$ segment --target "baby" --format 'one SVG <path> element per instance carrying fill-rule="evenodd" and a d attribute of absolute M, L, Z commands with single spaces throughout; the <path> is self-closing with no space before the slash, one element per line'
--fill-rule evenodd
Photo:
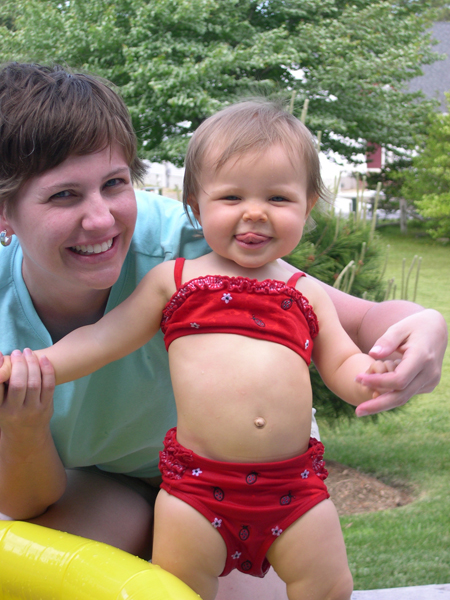
<path fill-rule="evenodd" d="M 269 102 L 247 101 L 229 107 L 206 120 L 191 138 L 186 159 L 184 204 L 199 223 L 212 252 L 194 260 L 167 261 L 151 270 L 127 300 L 93 325 L 76 330 L 50 348 L 35 353 L 52 361 L 59 384 L 85 375 L 139 348 L 161 329 L 169 355 L 171 375 L 177 406 L 178 426 L 167 433 L 160 461 L 163 482 L 156 502 L 153 562 L 180 577 L 206 600 L 213 600 L 217 590 L 217 578 L 235 568 L 262 578 L 271 565 L 286 583 L 289 600 L 349 600 L 353 589 L 338 517 L 326 488 L 322 444 L 310 436 L 312 396 L 308 365 L 312 359 L 327 386 L 343 399 L 355 406 L 372 397 L 373 392 L 354 381 L 359 373 L 392 370 L 396 363 L 381 363 L 360 352 L 341 327 L 332 302 L 318 283 L 279 260 L 298 246 L 306 220 L 318 198 L 324 194 L 317 151 L 306 127 L 290 114 Z M 9 377 L 7 360 L 0 372 L 3 381 Z"/>

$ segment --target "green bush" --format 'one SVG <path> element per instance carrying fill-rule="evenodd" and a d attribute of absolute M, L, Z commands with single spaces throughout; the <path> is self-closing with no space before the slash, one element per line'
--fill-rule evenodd
<path fill-rule="evenodd" d="M 356 216 L 352 214 L 347 218 L 340 217 L 322 205 L 314 209 L 311 217 L 312 225 L 304 235 L 299 245 L 285 260 L 297 268 L 330 285 L 335 286 L 357 297 L 363 297 L 371 300 L 380 301 L 384 299 L 386 286 L 382 279 L 384 264 L 384 251 L 377 236 L 373 234 L 371 225 L 357 220 Z M 353 418 L 354 414 L 354 407 L 342 401 L 325 386 L 313 364 L 310 368 L 313 389 L 314 405 L 318 410 L 320 416 L 331 424 L 341 417 Z M 347 269 L 341 278 L 340 274 L 353 262 Z"/>

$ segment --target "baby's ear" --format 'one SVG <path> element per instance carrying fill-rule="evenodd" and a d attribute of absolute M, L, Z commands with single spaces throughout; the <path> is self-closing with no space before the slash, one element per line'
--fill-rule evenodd
<path fill-rule="evenodd" d="M 196 199 L 193 195 L 189 195 L 187 199 L 187 204 L 191 209 L 193 213 L 194 216 L 200 225 L 201 225 L 201 220 L 199 208 L 199 205 Z"/>
<path fill-rule="evenodd" d="M 319 197 L 319 195 L 315 195 L 310 198 L 308 198 L 307 204 L 307 208 L 306 217 L 309 217 L 311 213 L 311 212 L 315 205 Z"/>

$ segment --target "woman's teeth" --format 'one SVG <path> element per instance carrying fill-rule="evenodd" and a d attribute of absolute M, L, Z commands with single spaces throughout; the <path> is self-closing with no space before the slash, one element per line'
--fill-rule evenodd
<path fill-rule="evenodd" d="M 111 248 L 113 241 L 113 239 L 108 240 L 108 241 L 101 244 L 87 245 L 78 245 L 72 248 L 75 252 L 87 255 L 92 254 L 97 254 L 105 252 Z"/>

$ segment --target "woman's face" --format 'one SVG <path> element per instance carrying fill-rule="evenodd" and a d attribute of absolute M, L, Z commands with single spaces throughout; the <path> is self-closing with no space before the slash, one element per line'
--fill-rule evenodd
<path fill-rule="evenodd" d="M 129 168 L 120 147 L 115 146 L 87 155 L 72 155 L 57 167 L 30 179 L 21 189 L 12 211 L 2 218 L 3 229 L 6 225 L 18 237 L 23 251 L 23 277 L 32 297 L 47 293 L 62 292 L 82 297 L 84 292 L 109 289 L 118 278 L 132 238 L 137 213 L 135 196 L 131 181 Z"/>

